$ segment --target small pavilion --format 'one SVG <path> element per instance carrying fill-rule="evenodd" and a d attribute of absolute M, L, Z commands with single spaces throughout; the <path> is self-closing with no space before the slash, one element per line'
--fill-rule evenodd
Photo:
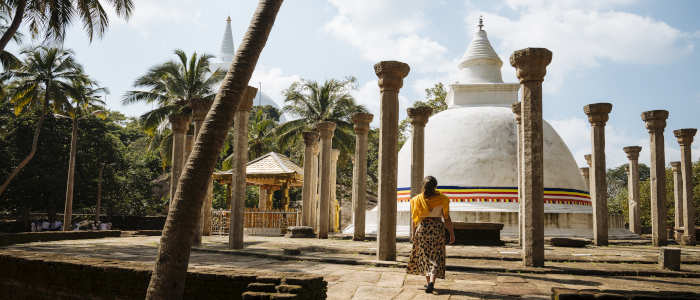
<path fill-rule="evenodd" d="M 289 188 L 294 187 L 299 187 L 303 185 L 303 169 L 291 161 L 287 156 L 274 152 L 270 152 L 250 161 L 246 165 L 246 183 L 249 185 L 255 185 L 260 188 L 258 208 L 262 210 L 266 210 L 271 209 L 273 192 L 279 190 L 283 191 L 284 206 L 285 210 L 289 207 Z M 232 170 L 213 173 L 212 179 L 227 186 L 227 199 L 231 199 L 231 194 Z"/>

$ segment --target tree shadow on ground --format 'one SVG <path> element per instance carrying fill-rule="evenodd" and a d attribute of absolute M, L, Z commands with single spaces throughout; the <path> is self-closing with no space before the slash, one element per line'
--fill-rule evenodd
<path fill-rule="evenodd" d="M 594 281 L 581 280 L 575 279 L 564 279 L 544 277 L 530 276 L 522 274 L 514 274 L 509 276 L 524 278 L 522 279 L 536 280 L 552 282 L 563 284 L 571 285 L 594 286 L 601 286 L 602 283 Z"/>

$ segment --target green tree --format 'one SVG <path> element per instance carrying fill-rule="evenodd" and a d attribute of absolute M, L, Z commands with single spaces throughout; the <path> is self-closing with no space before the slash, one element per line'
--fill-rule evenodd
<path fill-rule="evenodd" d="M 0 195 L 2 195 L 11 181 L 32 159 L 36 153 L 41 129 L 46 116 L 54 103 L 64 103 L 68 101 L 68 92 L 71 88 L 72 82 L 83 78 L 82 66 L 75 61 L 73 51 L 55 48 L 38 47 L 22 51 L 25 58 L 21 67 L 6 73 L 9 78 L 13 80 L 10 84 L 9 91 L 10 103 L 14 104 L 14 113 L 18 115 L 28 108 L 40 110 L 40 117 L 37 123 L 30 152 L 12 171 L 0 187 Z"/>
<path fill-rule="evenodd" d="M 432 113 L 433 115 L 445 110 L 448 108 L 446 101 L 447 93 L 443 84 L 441 83 L 437 83 L 431 88 L 425 89 L 426 95 L 425 101 L 417 101 L 414 103 L 414 107 L 419 107 L 426 106 L 431 107 L 433 111 Z M 410 135 L 410 122 L 408 117 L 399 122 L 399 150 Z"/>
<path fill-rule="evenodd" d="M 132 0 L 58 0 L 10 0 L 1 2 L 0 9 L 6 14 L 10 14 L 14 11 L 11 23 L 0 39 L 0 51 L 4 49 L 9 42 L 14 36 L 23 21 L 29 22 L 27 25 L 34 38 L 41 33 L 48 39 L 63 40 L 68 26 L 78 17 L 82 22 L 84 28 L 91 42 L 94 36 L 101 37 L 109 24 L 109 17 L 102 4 L 106 2 L 111 5 L 118 16 L 128 18 L 131 14 L 133 7 Z"/>

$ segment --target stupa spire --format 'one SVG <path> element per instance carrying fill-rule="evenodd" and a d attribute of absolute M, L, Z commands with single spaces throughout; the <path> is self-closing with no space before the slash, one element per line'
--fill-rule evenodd
<path fill-rule="evenodd" d="M 235 50 L 234 47 L 232 34 L 231 23 L 231 19 L 229 15 L 226 20 L 226 25 L 220 49 L 220 54 L 219 56 L 220 62 L 226 65 L 230 64 L 233 59 Z"/>
<path fill-rule="evenodd" d="M 500 69 L 503 63 L 496 53 L 488 40 L 486 31 L 484 30 L 483 17 L 479 17 L 478 30 L 474 33 L 473 38 L 458 66 L 465 74 L 466 83 L 503 83 Z"/>

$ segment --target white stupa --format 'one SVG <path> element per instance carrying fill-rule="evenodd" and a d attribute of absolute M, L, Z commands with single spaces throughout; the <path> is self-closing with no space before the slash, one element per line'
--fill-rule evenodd
<path fill-rule="evenodd" d="M 450 197 L 451 217 L 453 221 L 503 223 L 504 227 L 502 234 L 516 236 L 519 206 L 517 194 L 517 141 L 516 122 L 510 105 L 518 101 L 519 83 L 504 83 L 501 74 L 502 61 L 493 49 L 481 22 L 479 28 L 474 34 L 472 41 L 458 66 L 461 71 L 461 82 L 449 85 L 447 99 L 448 109 L 430 117 L 425 129 L 425 151 L 424 174 L 435 176 L 439 184 L 438 189 Z M 544 184 L 545 236 L 575 236 L 590 237 L 592 233 L 592 209 L 588 189 L 570 150 L 550 124 L 544 121 Z M 398 159 L 398 197 L 397 236 L 407 236 L 409 228 L 410 156 L 411 147 L 409 138 L 400 151 Z M 366 234 L 376 234 L 378 206 L 367 212 Z M 343 231 L 352 234 L 352 225 Z"/>

